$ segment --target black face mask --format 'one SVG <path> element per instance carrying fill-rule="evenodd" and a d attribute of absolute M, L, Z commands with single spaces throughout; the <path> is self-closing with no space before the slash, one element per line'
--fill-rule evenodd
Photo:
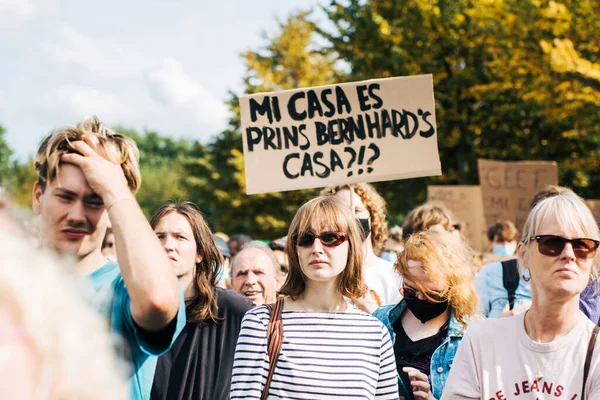
<path fill-rule="evenodd" d="M 404 299 L 406 303 L 407 308 L 413 313 L 413 315 L 423 323 L 425 323 L 430 320 L 440 315 L 447 309 L 448 305 L 448 300 L 440 302 L 433 303 L 426 300 L 422 300 L 415 297 L 411 298 L 405 297 Z"/>
<path fill-rule="evenodd" d="M 367 237 L 368 237 L 371 231 L 369 218 L 357 218 L 357 220 L 362 230 L 362 240 L 365 241 Z"/>

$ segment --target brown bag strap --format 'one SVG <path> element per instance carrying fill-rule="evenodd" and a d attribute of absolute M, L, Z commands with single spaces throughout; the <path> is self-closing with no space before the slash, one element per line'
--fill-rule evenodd
<path fill-rule="evenodd" d="M 596 325 L 594 328 L 588 345 L 586 357 L 584 365 L 583 385 L 582 390 L 582 395 L 580 399 L 585 400 L 585 388 L 590 369 L 591 361 L 595 345 L 596 339 L 600 330 L 600 327 Z"/>
<path fill-rule="evenodd" d="M 270 313 L 269 323 L 267 329 L 267 352 L 270 366 L 266 382 L 262 393 L 261 400 L 266 400 L 279 355 L 281 350 L 283 339 L 283 323 L 282 325 L 281 315 L 283 308 L 284 299 L 282 298 L 277 300 L 274 304 L 268 304 L 267 307 Z"/>

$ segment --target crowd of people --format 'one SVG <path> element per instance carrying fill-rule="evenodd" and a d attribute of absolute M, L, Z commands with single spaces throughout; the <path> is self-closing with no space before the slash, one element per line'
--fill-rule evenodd
<path fill-rule="evenodd" d="M 525 399 L 600 399 L 600 350 L 596 342 L 600 312 L 598 266 L 600 231 L 592 214 L 581 198 L 568 188 L 548 186 L 534 196 L 525 226 L 517 227 L 510 221 L 497 221 L 488 231 L 490 262 L 472 249 L 462 235 L 462 225 L 443 204 L 426 203 L 409 212 L 402 227 L 387 228 L 386 203 L 371 184 L 359 183 L 326 188 L 291 215 L 287 236 L 266 242 L 254 240 L 247 235 L 212 232 L 199 207 L 191 202 L 166 203 L 147 221 L 134 197 L 141 183 L 138 148 L 132 140 L 114 132 L 94 117 L 74 126 L 53 130 L 42 142 L 35 158 L 37 180 L 33 188 L 32 218 L 0 196 L 0 379 L 0 399 L 159 399 L 163 400 L 222 399 Z"/>

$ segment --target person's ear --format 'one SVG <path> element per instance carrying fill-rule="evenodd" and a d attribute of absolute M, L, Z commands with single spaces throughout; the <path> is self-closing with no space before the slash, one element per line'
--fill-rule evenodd
<path fill-rule="evenodd" d="M 32 209 L 35 214 L 38 215 L 41 213 L 41 196 L 43 195 L 43 191 L 41 187 L 37 181 L 34 184 L 32 192 Z"/>
<path fill-rule="evenodd" d="M 528 264 L 529 250 L 526 243 L 520 242 L 518 244 L 517 251 L 518 259 L 519 263 L 523 268 L 528 269 Z"/>

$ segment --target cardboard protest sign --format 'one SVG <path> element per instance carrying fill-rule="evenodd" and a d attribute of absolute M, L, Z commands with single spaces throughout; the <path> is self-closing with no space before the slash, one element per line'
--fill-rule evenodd
<path fill-rule="evenodd" d="M 464 230 L 462 234 L 469 242 L 472 248 L 481 252 L 485 251 L 487 246 L 486 231 L 486 226 L 484 218 L 482 194 L 480 186 L 470 185 L 459 185 L 455 186 L 445 185 L 433 185 L 428 187 L 428 201 L 433 201 L 442 203 L 452 212 L 459 222 L 465 223 Z"/>
<path fill-rule="evenodd" d="M 246 181 L 246 193 L 251 194 L 328 186 L 347 183 L 368 182 L 440 175 L 441 169 L 438 152 L 432 75 L 415 76 L 383 79 L 245 96 L 240 102 Z"/>
<path fill-rule="evenodd" d="M 593 214 L 596 221 L 600 223 L 600 200 L 596 200 L 588 199 L 590 200 L 585 200 L 586 205 L 589 207 Z"/>
<path fill-rule="evenodd" d="M 558 167 L 556 162 L 544 161 L 517 161 L 511 162 L 497 161 L 478 159 L 479 176 L 482 193 L 486 226 L 490 226 L 498 220 L 511 220 L 520 232 L 529 213 L 531 200 L 537 191 L 550 184 L 558 185 Z"/>

